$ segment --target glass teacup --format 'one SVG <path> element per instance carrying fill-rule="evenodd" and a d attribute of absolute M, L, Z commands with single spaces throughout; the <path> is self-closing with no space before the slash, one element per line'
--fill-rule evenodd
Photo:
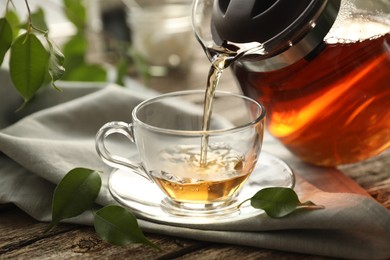
<path fill-rule="evenodd" d="M 118 168 L 124 168 L 128 170 L 128 174 L 137 174 L 156 184 L 166 194 L 165 209 L 173 214 L 179 209 L 192 210 L 213 210 L 224 207 L 230 204 L 252 172 L 258 160 L 262 144 L 264 129 L 265 108 L 256 101 L 241 95 L 225 92 L 215 92 L 213 110 L 210 126 L 207 131 L 202 130 L 203 114 L 203 104 L 205 96 L 205 92 L 201 90 L 175 92 L 158 96 L 145 101 L 136 106 L 132 112 L 132 123 L 114 121 L 106 124 L 98 131 L 96 138 L 96 150 L 105 163 Z M 107 137 L 115 133 L 125 135 L 130 141 L 136 145 L 141 162 L 132 161 L 124 157 L 111 154 L 106 145 Z M 206 159 L 206 163 L 201 163 L 202 144 L 207 146 L 207 153 L 202 155 Z M 138 183 L 128 183 L 129 189 Z"/>

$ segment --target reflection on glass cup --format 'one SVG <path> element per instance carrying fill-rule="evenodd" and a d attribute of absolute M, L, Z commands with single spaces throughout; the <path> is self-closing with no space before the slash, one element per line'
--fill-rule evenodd
<path fill-rule="evenodd" d="M 129 6 L 129 23 L 132 34 L 132 40 L 134 51 L 144 59 L 149 67 L 149 73 L 154 76 L 163 76 L 174 70 L 185 70 L 190 64 L 192 56 L 195 39 L 192 28 L 191 17 L 191 7 L 192 1 L 188 0 L 126 0 Z"/>
<path fill-rule="evenodd" d="M 202 131 L 204 90 L 174 92 L 159 96 L 145 101 L 138 105 L 132 112 L 131 123 L 114 121 L 106 124 L 98 131 L 96 138 L 96 150 L 105 163 L 118 168 L 128 168 L 128 174 L 138 174 L 155 183 L 166 195 L 173 206 L 179 208 L 193 209 L 222 207 L 229 204 L 251 174 L 257 162 L 262 145 L 265 111 L 262 105 L 252 99 L 236 94 L 225 92 L 216 92 L 214 100 L 213 112 L 209 131 Z M 135 162 L 120 156 L 111 154 L 106 145 L 107 137 L 113 134 L 123 134 L 136 145 L 140 158 L 140 162 Z M 201 165 L 200 158 L 202 137 L 208 136 L 206 164 Z M 235 111 L 226 111 L 226 105 L 237 107 Z M 129 189 L 136 183 L 128 183 Z"/>

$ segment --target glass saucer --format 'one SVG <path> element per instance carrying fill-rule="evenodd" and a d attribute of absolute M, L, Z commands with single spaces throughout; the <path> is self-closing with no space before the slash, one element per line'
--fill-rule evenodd
<path fill-rule="evenodd" d="M 208 224 L 229 222 L 247 218 L 264 213 L 263 211 L 252 207 L 249 202 L 244 203 L 238 208 L 237 206 L 242 202 L 250 198 L 259 190 L 266 187 L 288 187 L 293 188 L 295 184 L 295 177 L 291 168 L 279 158 L 262 151 L 256 167 L 238 195 L 225 205 L 222 205 L 218 208 L 194 210 L 189 210 L 184 207 L 179 208 L 175 203 L 165 197 L 167 196 L 159 189 L 157 185 L 134 173 L 121 169 L 115 169 L 110 175 L 108 187 L 111 194 L 118 203 L 127 208 L 137 216 L 137 217 L 160 223 L 181 225 L 186 224 Z"/>

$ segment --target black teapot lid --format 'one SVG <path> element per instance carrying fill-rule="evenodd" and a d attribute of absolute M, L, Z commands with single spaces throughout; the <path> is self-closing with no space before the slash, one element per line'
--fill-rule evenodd
<path fill-rule="evenodd" d="M 251 56 L 250 54 L 247 59 L 241 59 L 241 63 L 251 70 L 269 71 L 279 69 L 290 65 L 303 58 L 312 56 L 316 49 L 321 49 L 324 38 L 327 34 L 335 21 L 340 9 L 341 0 L 214 0 L 211 29 L 213 40 L 218 44 L 222 45 L 232 43 L 242 44 L 256 42 L 262 44 L 265 51 L 261 55 L 261 59 L 250 60 Z"/>
<path fill-rule="evenodd" d="M 302 24 L 309 23 L 324 5 L 324 0 L 232 0 L 215 0 L 214 4 L 212 17 L 213 21 L 213 34 L 217 33 L 216 37 L 220 39 L 238 43 L 256 42 L 263 43 L 268 41 L 279 35 L 289 38 L 289 35 L 296 34 L 298 30 L 302 27 Z"/>

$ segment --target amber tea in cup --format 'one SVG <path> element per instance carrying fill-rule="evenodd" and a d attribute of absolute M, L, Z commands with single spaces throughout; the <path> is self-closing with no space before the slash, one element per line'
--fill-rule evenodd
<path fill-rule="evenodd" d="M 176 208 L 197 209 L 204 208 L 213 209 L 228 205 L 237 194 L 252 172 L 257 162 L 261 149 L 264 130 L 264 123 L 265 111 L 262 105 L 252 99 L 236 94 L 224 92 L 216 92 L 214 99 L 213 112 L 208 131 L 202 131 L 204 91 L 183 91 L 162 95 L 145 101 L 138 105 L 132 112 L 131 123 L 121 122 L 109 122 L 100 129 L 96 137 L 96 146 L 98 153 L 107 164 L 115 167 L 129 169 L 128 174 L 138 174 L 155 183 L 167 196 L 170 206 Z M 114 133 L 125 135 L 136 145 L 141 162 L 133 162 L 126 158 L 111 154 L 105 144 L 107 137 Z M 207 136 L 206 163 L 201 163 L 202 139 Z M 237 108 L 234 112 L 226 110 L 226 103 Z M 129 189 L 133 186 L 137 183 L 128 183 Z"/>

